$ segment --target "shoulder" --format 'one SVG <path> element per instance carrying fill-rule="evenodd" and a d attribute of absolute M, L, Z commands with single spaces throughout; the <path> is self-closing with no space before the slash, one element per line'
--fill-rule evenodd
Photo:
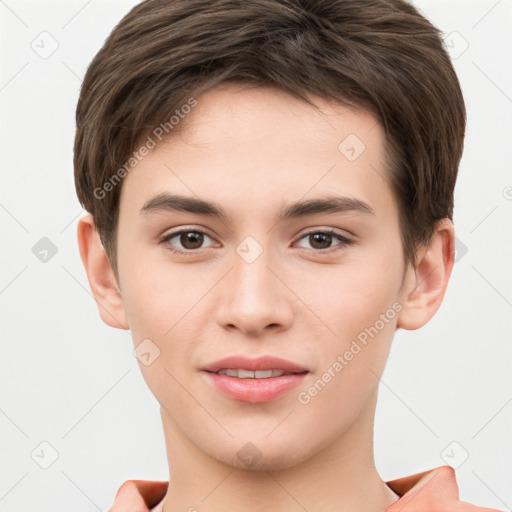
<path fill-rule="evenodd" d="M 167 491 L 168 485 L 168 481 L 134 480 L 128 480 L 122 484 L 117 493 L 113 505 L 107 512 L 125 512 L 130 509 L 130 512 L 149 512 L 150 508 L 158 504 L 164 497 Z"/>
<path fill-rule="evenodd" d="M 503 512 L 496 509 L 482 507 L 460 500 L 455 470 L 450 466 L 446 465 L 386 482 L 391 489 L 401 497 L 397 501 L 387 508 L 385 512 L 426 512 L 443 510 L 453 512 Z"/>
<path fill-rule="evenodd" d="M 482 507 L 460 500 L 455 470 L 450 466 L 445 465 L 425 471 L 385 482 L 400 498 L 387 508 L 385 512 L 448 512 L 504 512 L 500 510 Z M 132 512 L 150 512 L 150 507 L 154 507 L 161 502 L 167 491 L 168 481 L 132 480 L 127 480 L 119 489 L 112 507 L 108 512 L 124 512 L 128 510 Z"/>

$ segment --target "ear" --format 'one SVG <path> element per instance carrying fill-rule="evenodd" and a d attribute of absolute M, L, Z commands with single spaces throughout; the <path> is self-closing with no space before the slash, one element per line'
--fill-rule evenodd
<path fill-rule="evenodd" d="M 435 231 L 428 246 L 421 246 L 417 254 L 417 266 L 409 268 L 401 299 L 401 303 L 403 307 L 398 316 L 397 327 L 412 330 L 418 329 L 427 323 L 435 314 L 438 310 L 444 297 L 453 266 L 455 253 L 454 244 L 454 227 L 451 219 L 445 218 L 436 223 Z"/>
<path fill-rule="evenodd" d="M 86 271 L 90 287 L 97 304 L 101 318 L 109 326 L 121 329 L 129 329 L 127 318 L 120 291 L 114 274 L 96 229 L 92 215 L 88 214 L 78 221 L 77 235 L 80 255 Z"/>

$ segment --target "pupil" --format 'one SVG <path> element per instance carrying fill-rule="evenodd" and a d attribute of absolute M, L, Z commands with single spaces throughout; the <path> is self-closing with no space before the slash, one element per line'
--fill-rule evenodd
<path fill-rule="evenodd" d="M 193 232 L 190 232 L 186 233 L 182 233 L 180 242 L 181 242 L 184 247 L 188 249 L 194 249 L 200 247 L 202 243 L 202 235 L 201 233 Z M 191 243 L 192 247 L 188 246 L 189 243 Z"/>
<path fill-rule="evenodd" d="M 310 236 L 312 237 L 314 241 L 312 244 L 313 247 L 318 248 L 328 248 L 332 240 L 332 235 L 328 233 L 317 233 Z M 320 245 L 322 245 L 322 240 L 323 238 L 324 246 L 320 247 L 315 247 L 316 242 L 317 242 L 319 238 L 320 236 Z M 327 245 L 324 244 L 326 243 Z"/>

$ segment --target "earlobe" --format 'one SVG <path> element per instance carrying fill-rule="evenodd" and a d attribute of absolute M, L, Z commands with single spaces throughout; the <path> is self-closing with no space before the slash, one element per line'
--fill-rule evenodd
<path fill-rule="evenodd" d="M 434 234 L 428 246 L 420 248 L 418 252 L 418 261 L 415 268 L 409 270 L 406 283 L 402 296 L 402 304 L 403 308 L 398 317 L 397 327 L 409 330 L 415 330 L 428 323 L 438 310 L 443 300 L 454 263 L 454 227 L 450 219 L 443 219 L 437 222 Z"/>
<path fill-rule="evenodd" d="M 91 290 L 96 301 L 101 318 L 107 325 L 121 329 L 129 329 L 126 313 L 116 279 L 94 224 L 93 216 L 88 214 L 79 220 L 77 230 L 77 236 L 80 254 L 88 279 Z"/>

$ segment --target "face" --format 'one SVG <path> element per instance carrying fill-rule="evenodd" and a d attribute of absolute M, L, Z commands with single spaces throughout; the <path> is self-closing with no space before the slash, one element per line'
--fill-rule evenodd
<path fill-rule="evenodd" d="M 165 427 L 213 458 L 239 468 L 247 467 L 243 449 L 260 459 L 259 468 L 286 468 L 310 457 L 326 447 L 347 437 L 353 426 L 373 415 L 376 392 L 397 324 L 404 270 L 396 204 L 386 179 L 383 130 L 371 114 L 313 98 L 320 111 L 274 88 L 245 88 L 231 84 L 211 90 L 198 98 L 179 134 L 158 144 L 124 179 L 121 195 L 118 240 L 119 287 L 135 347 L 143 342 L 149 364 L 139 363 L 143 376 L 161 406 Z M 228 355 L 255 359 L 265 355 L 282 358 L 307 372 L 258 380 L 214 375 L 203 369 Z M 225 216 L 212 215 L 207 209 L 188 211 L 186 202 L 174 210 L 169 200 L 151 201 L 163 193 L 213 203 Z M 330 197 L 343 198 L 329 208 L 314 208 L 314 201 Z M 290 209 L 296 202 L 306 202 L 309 207 Z"/>

